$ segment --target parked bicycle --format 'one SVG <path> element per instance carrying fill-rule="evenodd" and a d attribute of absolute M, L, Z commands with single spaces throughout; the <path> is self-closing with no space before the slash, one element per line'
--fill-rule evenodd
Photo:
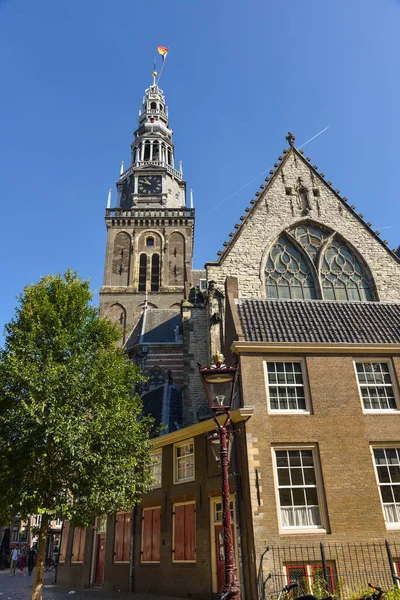
<path fill-rule="evenodd" d="M 283 594 L 289 594 L 291 590 L 292 590 L 298 587 L 298 583 L 296 582 L 292 582 L 292 583 L 285 585 L 280 591 L 277 600 L 281 600 Z M 306 594 L 297 597 L 296 600 L 317 600 L 317 599 L 314 595 L 310 594 Z M 332 596 L 327 596 L 322 599 L 323 600 L 333 600 Z M 379 600 L 380 597 L 376 599 L 374 598 L 370 600 Z"/>
<path fill-rule="evenodd" d="M 45 562 L 45 569 L 46 571 L 50 571 L 58 567 L 58 559 L 51 556 L 52 557 L 47 558 Z"/>

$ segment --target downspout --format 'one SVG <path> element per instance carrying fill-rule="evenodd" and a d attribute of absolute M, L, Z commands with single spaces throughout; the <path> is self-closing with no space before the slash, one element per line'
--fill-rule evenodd
<path fill-rule="evenodd" d="M 131 529 L 130 552 L 130 564 L 129 585 L 129 593 L 134 593 L 135 566 L 135 535 L 137 512 L 137 506 L 135 503 L 132 513 L 132 525 Z"/>
<path fill-rule="evenodd" d="M 234 431 L 232 443 L 233 443 L 232 454 L 232 463 L 234 480 L 235 498 L 236 500 L 235 505 L 236 515 L 235 513 L 236 531 L 238 543 L 238 553 L 240 589 L 241 599 L 245 600 L 245 586 L 244 577 L 243 560 L 242 543 L 241 526 L 239 506 L 239 491 L 240 493 L 239 476 L 237 470 L 236 450 L 235 437 L 236 435 L 240 435 L 240 431 L 236 429 L 233 423 L 233 431 Z"/>

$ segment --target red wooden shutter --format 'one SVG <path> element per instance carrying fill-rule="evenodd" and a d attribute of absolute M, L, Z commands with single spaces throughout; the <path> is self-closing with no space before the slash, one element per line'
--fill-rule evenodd
<path fill-rule="evenodd" d="M 67 545 L 68 543 L 69 531 L 70 524 L 68 520 L 65 520 L 63 526 L 62 535 L 62 539 L 60 551 L 60 556 L 59 561 L 61 562 L 65 562 L 66 558 Z"/>
<path fill-rule="evenodd" d="M 195 504 L 184 504 L 185 512 L 185 560 L 195 560 Z"/>
<path fill-rule="evenodd" d="M 152 510 L 143 510 L 143 522 L 142 545 L 142 561 L 152 561 Z"/>
<path fill-rule="evenodd" d="M 84 550 L 86 534 L 86 529 L 80 529 L 79 551 L 78 556 L 78 560 L 79 562 L 83 562 L 84 558 Z"/>
<path fill-rule="evenodd" d="M 152 513 L 152 560 L 159 562 L 160 560 L 160 520 L 161 508 L 156 508 L 151 511 Z"/>
<path fill-rule="evenodd" d="M 81 528 L 75 527 L 74 532 L 72 552 L 71 562 L 83 562 L 84 554 L 84 549 L 86 530 Z"/>
<path fill-rule="evenodd" d="M 114 553 L 114 561 L 119 562 L 123 560 L 123 544 L 124 522 L 124 513 L 117 513 L 115 520 L 115 530 Z"/>
<path fill-rule="evenodd" d="M 131 518 L 131 514 L 132 513 L 128 512 L 121 515 L 123 518 L 123 542 L 122 557 L 122 561 L 129 562 L 130 558 L 130 553 L 131 531 L 131 525 L 132 523 Z"/>
<path fill-rule="evenodd" d="M 175 512 L 174 527 L 174 560 L 185 560 L 185 505 L 176 505 L 174 508 Z"/>

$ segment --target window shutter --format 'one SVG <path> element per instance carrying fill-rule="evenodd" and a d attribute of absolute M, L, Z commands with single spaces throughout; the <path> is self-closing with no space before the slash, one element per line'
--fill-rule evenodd
<path fill-rule="evenodd" d="M 185 560 L 185 505 L 176 505 L 175 508 L 174 531 L 174 560 L 178 561 L 181 560 L 181 561 Z"/>
<path fill-rule="evenodd" d="M 86 530 L 81 528 L 75 527 L 74 532 L 71 562 L 83 562 L 84 554 L 84 549 Z"/>
<path fill-rule="evenodd" d="M 79 548 L 78 561 L 83 563 L 84 557 L 84 550 L 86 534 L 86 529 L 80 529 Z"/>
<path fill-rule="evenodd" d="M 185 542 L 184 546 L 185 550 L 185 560 L 195 560 L 195 504 L 188 504 L 184 505 L 185 513 Z"/>
<path fill-rule="evenodd" d="M 123 545 L 122 560 L 126 562 L 130 560 L 130 553 L 131 531 L 131 525 L 132 523 L 131 518 L 131 514 L 132 513 L 128 512 L 120 516 L 123 517 Z"/>
<path fill-rule="evenodd" d="M 123 560 L 123 545 L 124 523 L 124 513 L 117 513 L 115 521 L 115 530 L 114 553 L 114 561 L 119 562 Z"/>
<path fill-rule="evenodd" d="M 143 538 L 142 542 L 143 546 L 142 553 L 142 561 L 152 561 L 152 521 L 153 519 L 152 514 L 153 510 L 147 510 L 143 512 Z"/>
<path fill-rule="evenodd" d="M 65 522 L 64 520 L 64 525 L 62 535 L 62 541 L 60 551 L 60 562 L 65 562 L 66 558 L 66 554 L 68 541 L 70 524 L 68 520 L 66 520 Z"/>
<path fill-rule="evenodd" d="M 150 512 L 154 513 L 152 515 L 152 560 L 160 562 L 160 517 L 161 509 L 157 508 Z"/>

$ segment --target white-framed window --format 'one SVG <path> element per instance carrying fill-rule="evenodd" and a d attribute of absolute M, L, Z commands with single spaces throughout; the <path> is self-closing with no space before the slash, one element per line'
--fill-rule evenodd
<path fill-rule="evenodd" d="M 316 447 L 311 446 L 307 447 L 277 447 L 273 448 L 275 468 L 278 509 L 280 526 L 283 531 L 314 530 L 320 531 L 325 529 L 324 520 L 324 513 L 322 505 L 322 485 L 317 458 Z"/>
<path fill-rule="evenodd" d="M 207 279 L 200 279 L 199 282 L 199 287 L 200 291 L 206 291 L 207 289 Z"/>
<path fill-rule="evenodd" d="M 191 439 L 184 442 L 174 445 L 174 483 L 179 483 L 194 480 L 195 476 L 194 439 Z"/>
<path fill-rule="evenodd" d="M 270 412 L 284 412 L 309 413 L 310 410 L 304 375 L 304 365 L 302 361 L 266 361 L 265 366 L 266 371 L 268 403 Z"/>
<path fill-rule="evenodd" d="M 223 511 L 222 508 L 222 501 L 217 501 L 215 502 L 214 503 L 214 522 L 222 522 Z M 233 501 L 230 501 L 230 506 L 231 520 L 234 520 L 234 506 Z"/>
<path fill-rule="evenodd" d="M 153 480 L 152 489 L 160 488 L 162 484 L 162 451 L 161 449 L 151 453 L 151 461 L 149 467 Z"/>
<path fill-rule="evenodd" d="M 377 480 L 381 498 L 385 521 L 389 528 L 400 528 L 400 443 L 398 447 L 374 447 L 372 449 Z"/>
<path fill-rule="evenodd" d="M 398 409 L 396 404 L 395 389 L 393 383 L 394 380 L 390 362 L 386 361 L 373 362 L 363 361 L 354 361 L 355 368 L 359 389 L 364 411 L 389 411 Z"/>

